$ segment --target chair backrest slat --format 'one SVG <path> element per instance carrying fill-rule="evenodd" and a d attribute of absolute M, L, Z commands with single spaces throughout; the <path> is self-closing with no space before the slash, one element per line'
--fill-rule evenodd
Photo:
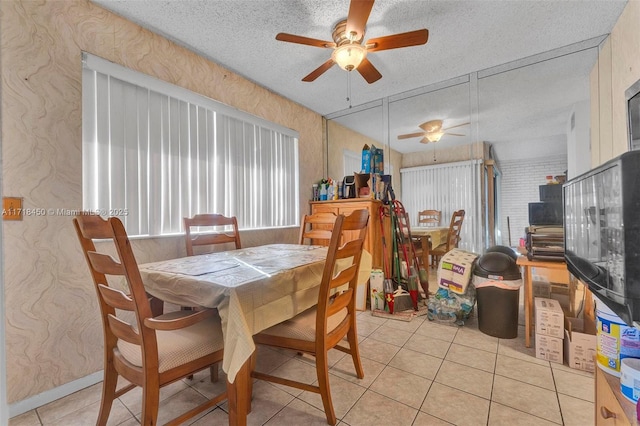
<path fill-rule="evenodd" d="M 110 306 L 114 308 L 129 311 L 135 311 L 135 304 L 133 300 L 122 291 L 117 289 L 112 288 L 102 284 L 99 284 L 98 287 L 100 293 L 105 302 Z"/>
<path fill-rule="evenodd" d="M 441 221 L 441 217 L 442 213 L 438 210 L 423 210 L 418 213 L 418 225 L 427 226 L 439 226 Z"/>
<path fill-rule="evenodd" d="M 299 239 L 299 244 L 305 244 L 305 239 L 316 244 L 324 244 L 328 245 L 331 239 L 332 234 L 335 222 L 337 217 L 335 213 L 331 212 L 320 212 L 309 215 L 302 215 Z"/>
<path fill-rule="evenodd" d="M 111 330 L 116 337 L 123 340 L 133 344 L 142 345 L 141 335 L 129 324 L 116 317 L 113 315 L 109 315 L 108 320 Z"/>
<path fill-rule="evenodd" d="M 106 275 L 125 276 L 125 271 L 122 264 L 116 261 L 112 256 L 107 254 L 99 253 L 93 251 L 87 253 L 92 266 L 96 271 L 102 274 Z"/>
<path fill-rule="evenodd" d="M 237 221 L 236 217 L 229 217 L 219 214 L 198 214 L 191 218 L 184 218 L 186 250 L 188 256 L 194 256 L 194 246 L 199 246 L 220 244 L 227 243 L 234 243 L 236 249 L 241 249 L 241 244 Z M 231 232 L 226 231 L 192 234 L 192 227 L 229 227 L 233 228 Z"/>

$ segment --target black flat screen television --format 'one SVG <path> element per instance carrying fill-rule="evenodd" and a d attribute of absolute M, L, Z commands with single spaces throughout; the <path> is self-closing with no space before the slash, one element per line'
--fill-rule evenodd
<path fill-rule="evenodd" d="M 629 151 L 580 176 L 570 180 L 563 185 L 565 257 L 569 271 L 589 287 L 593 294 L 630 326 L 635 322 L 640 323 L 640 151 Z"/>

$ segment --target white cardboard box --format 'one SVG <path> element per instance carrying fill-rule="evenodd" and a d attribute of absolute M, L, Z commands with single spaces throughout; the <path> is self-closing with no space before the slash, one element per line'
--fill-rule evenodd
<path fill-rule="evenodd" d="M 564 356 L 566 362 L 569 367 L 590 372 L 594 372 L 595 366 L 594 358 L 596 353 L 596 335 L 584 333 L 584 319 L 572 318 L 566 317 L 565 322 Z"/>
<path fill-rule="evenodd" d="M 564 338 L 564 314 L 559 302 L 557 300 L 545 298 L 535 298 L 534 302 L 535 316 L 535 335 L 544 335 L 557 338 L 561 340 Z"/>
<path fill-rule="evenodd" d="M 536 332 L 535 337 L 535 346 L 536 358 L 542 359 L 548 361 L 563 364 L 563 339 L 540 334 Z"/>
<path fill-rule="evenodd" d="M 372 269 L 370 275 L 370 307 L 372 311 L 377 309 L 380 310 L 384 310 L 384 291 L 383 287 L 384 275 L 382 270 L 378 269 Z"/>

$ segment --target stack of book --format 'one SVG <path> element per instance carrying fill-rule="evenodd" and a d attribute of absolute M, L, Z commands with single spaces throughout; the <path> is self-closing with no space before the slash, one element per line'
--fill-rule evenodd
<path fill-rule="evenodd" d="M 527 251 L 527 258 L 530 260 L 551 260 L 564 261 L 564 230 L 562 225 L 544 225 L 542 226 L 529 226 L 527 229 L 526 247 Z"/>

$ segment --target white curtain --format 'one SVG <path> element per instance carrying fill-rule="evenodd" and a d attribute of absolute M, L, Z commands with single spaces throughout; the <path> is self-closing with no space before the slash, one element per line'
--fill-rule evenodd
<path fill-rule="evenodd" d="M 297 225 L 299 219 L 298 186 L 298 134 L 261 119 L 240 112 L 184 89 L 159 81 L 92 56 L 86 55 L 83 74 L 83 209 L 98 212 L 105 216 L 121 216 L 129 235 L 162 235 L 182 232 L 182 219 L 198 213 L 217 213 L 236 217 L 242 229 Z"/>
<path fill-rule="evenodd" d="M 482 212 L 481 208 L 482 192 L 481 182 L 482 164 L 480 160 L 467 161 L 430 166 L 425 166 L 401 169 L 403 204 L 410 217 L 410 223 L 417 223 L 418 211 L 429 209 L 441 210 L 442 214 L 441 226 L 448 227 L 453 211 L 460 210 L 465 210 L 465 216 L 461 232 L 461 240 L 459 248 L 478 253 L 482 252 L 483 248 L 482 237 Z"/>

